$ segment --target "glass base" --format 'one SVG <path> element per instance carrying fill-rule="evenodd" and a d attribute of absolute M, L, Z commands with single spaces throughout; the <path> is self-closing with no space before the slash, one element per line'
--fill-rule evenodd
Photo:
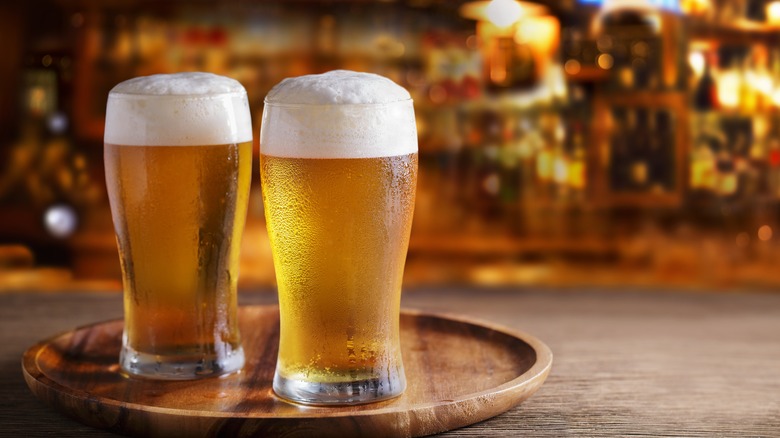
<path fill-rule="evenodd" d="M 293 402 L 309 405 L 351 405 L 362 404 L 380 401 L 400 396 L 406 388 L 406 381 L 402 376 L 391 379 L 374 379 L 349 382 L 329 382 L 323 383 L 289 379 L 281 376 L 277 373 L 274 377 L 273 390 L 279 396 Z"/>
<path fill-rule="evenodd" d="M 138 352 L 130 347 L 124 346 L 120 354 L 120 367 L 131 376 L 165 380 L 187 380 L 204 378 L 233 373 L 243 368 L 245 360 L 243 349 L 239 347 L 231 351 L 225 356 L 162 356 Z"/>

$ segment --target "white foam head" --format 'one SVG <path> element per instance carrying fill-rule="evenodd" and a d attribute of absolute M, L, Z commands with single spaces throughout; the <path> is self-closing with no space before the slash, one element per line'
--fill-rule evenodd
<path fill-rule="evenodd" d="M 266 97 L 261 130 L 261 153 L 273 156 L 311 158 L 367 158 L 404 155 L 417 152 L 417 134 L 412 101 L 408 92 L 392 81 L 379 75 L 341 70 L 326 73 L 285 79 L 274 87 Z"/>
<path fill-rule="evenodd" d="M 160 146 L 217 145 L 247 142 L 252 140 L 251 118 L 246 91 L 239 82 L 229 78 L 208 73 L 193 72 L 189 73 L 163 74 L 135 78 L 118 84 L 110 91 L 107 106 L 104 141 L 111 144 L 137 146 Z"/>

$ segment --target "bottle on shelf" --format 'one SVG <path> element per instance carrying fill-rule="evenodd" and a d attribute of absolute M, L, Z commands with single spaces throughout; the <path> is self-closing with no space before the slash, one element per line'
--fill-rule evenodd
<path fill-rule="evenodd" d="M 704 112 L 715 110 L 718 106 L 717 93 L 717 84 L 712 70 L 713 56 L 704 56 L 704 69 L 701 77 L 696 85 L 693 94 L 693 105 L 696 110 Z"/>
<path fill-rule="evenodd" d="M 568 184 L 571 190 L 571 195 L 574 201 L 582 201 L 584 198 L 587 180 L 587 174 L 586 153 L 584 145 L 583 134 L 579 125 L 575 125 L 572 137 L 572 148 L 568 171 Z"/>

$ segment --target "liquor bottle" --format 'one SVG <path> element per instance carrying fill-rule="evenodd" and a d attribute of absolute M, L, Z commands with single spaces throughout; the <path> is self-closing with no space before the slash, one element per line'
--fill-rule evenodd
<path fill-rule="evenodd" d="M 694 91 L 694 109 L 701 111 L 711 111 L 717 109 L 717 85 L 711 69 L 712 60 L 708 60 L 705 56 L 705 62 L 704 71 Z"/>
<path fill-rule="evenodd" d="M 629 122 L 631 126 L 629 130 L 633 145 L 630 151 L 631 161 L 631 184 L 632 188 L 638 191 L 645 191 L 651 184 L 648 158 L 650 141 L 653 134 L 648 123 L 648 119 L 647 115 L 649 111 L 645 109 L 640 109 L 629 113 L 630 117 Z"/>
<path fill-rule="evenodd" d="M 572 137 L 572 149 L 568 172 L 568 182 L 573 200 L 580 201 L 584 198 L 584 194 L 586 187 L 586 177 L 587 173 L 586 154 L 583 137 L 580 125 L 575 125 Z"/>
<path fill-rule="evenodd" d="M 614 121 L 614 126 L 612 134 L 610 138 L 610 150 L 609 169 L 610 187 L 612 191 L 626 191 L 629 187 L 630 182 L 629 173 L 627 169 L 629 165 L 629 142 L 632 137 L 629 128 L 628 120 L 630 111 L 621 107 L 613 108 L 612 117 Z"/>
<path fill-rule="evenodd" d="M 753 114 L 756 112 L 758 105 L 758 96 L 755 82 L 751 83 L 751 79 L 753 79 L 753 74 L 756 70 L 752 57 L 747 55 L 741 64 L 740 77 L 740 110 L 745 114 Z"/>
<path fill-rule="evenodd" d="M 648 112 L 648 148 L 646 152 L 646 160 L 648 164 L 650 187 L 652 191 L 657 193 L 664 192 L 672 188 L 669 180 L 674 171 L 675 165 L 672 150 L 674 143 L 674 138 L 669 133 L 667 118 L 668 113 L 664 111 Z"/>
<path fill-rule="evenodd" d="M 771 77 L 773 81 L 773 90 L 771 96 L 771 105 L 775 108 L 780 107 L 780 49 L 775 49 L 772 53 L 771 72 L 770 70 Z"/>
<path fill-rule="evenodd" d="M 761 112 L 769 109 L 771 96 L 774 88 L 771 74 L 769 68 L 769 54 L 767 49 L 763 47 L 754 47 L 750 55 L 750 68 L 747 81 L 755 94 L 756 98 L 756 111 Z"/>

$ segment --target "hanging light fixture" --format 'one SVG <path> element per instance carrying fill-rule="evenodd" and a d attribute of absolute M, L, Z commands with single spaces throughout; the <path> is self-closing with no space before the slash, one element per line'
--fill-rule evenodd
<path fill-rule="evenodd" d="M 604 0 L 603 5 L 593 21 L 595 34 L 600 34 L 605 27 L 611 25 L 619 25 L 623 23 L 630 23 L 634 25 L 641 23 L 651 28 L 654 33 L 660 32 L 661 26 L 661 18 L 660 14 L 661 10 L 659 0 Z"/>
<path fill-rule="evenodd" d="M 461 16 L 477 21 L 477 34 L 483 58 L 483 67 L 487 88 L 492 90 L 526 88 L 535 85 L 544 73 L 557 47 L 559 35 L 559 22 L 544 5 L 519 0 L 492 0 L 468 2 L 462 5 L 460 9 Z"/>
<path fill-rule="evenodd" d="M 525 16 L 538 15 L 545 10 L 544 6 L 524 1 L 510 0 L 490 0 L 486 1 L 477 1 L 466 3 L 460 7 L 461 16 L 480 21 L 487 21 L 500 28 L 506 28 L 512 26 Z"/>
<path fill-rule="evenodd" d="M 780 1 L 772 1 L 766 4 L 766 11 L 767 23 L 773 26 L 780 26 Z"/>

